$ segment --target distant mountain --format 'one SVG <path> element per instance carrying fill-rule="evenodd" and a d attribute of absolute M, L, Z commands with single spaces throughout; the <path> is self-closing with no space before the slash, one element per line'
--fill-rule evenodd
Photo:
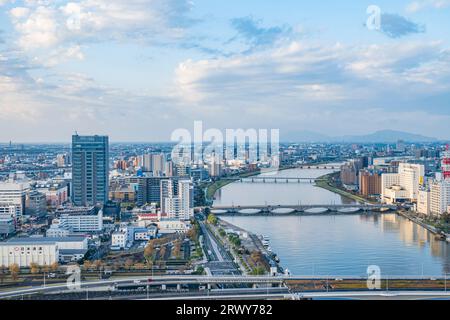
<path fill-rule="evenodd" d="M 421 135 L 404 132 L 400 131 L 388 130 L 382 130 L 371 134 L 358 136 L 345 136 L 337 139 L 339 140 L 337 141 L 350 142 L 379 143 L 394 143 L 400 140 L 408 142 L 433 142 L 438 140 L 436 138 L 428 137 Z"/>
<path fill-rule="evenodd" d="M 338 137 L 332 137 L 309 131 L 288 132 L 288 133 L 282 136 L 283 141 L 302 142 L 341 142 L 352 143 L 350 142 L 359 143 L 395 143 L 400 140 L 407 142 L 433 142 L 438 141 L 438 139 L 417 134 L 392 130 L 382 130 L 371 134 L 365 135 L 349 135 Z"/>

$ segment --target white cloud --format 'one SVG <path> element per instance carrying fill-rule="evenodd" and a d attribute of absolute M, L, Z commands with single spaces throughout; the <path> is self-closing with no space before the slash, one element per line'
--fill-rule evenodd
<path fill-rule="evenodd" d="M 447 7 L 450 6 L 450 0 L 416 0 L 418 1 L 414 1 L 409 4 L 408 5 L 406 9 L 407 11 L 412 13 L 420 11 L 427 8 L 442 9 Z"/>
<path fill-rule="evenodd" d="M 180 64 L 176 72 L 176 82 L 180 99 L 192 105 L 191 112 L 196 112 L 198 106 L 213 106 L 218 110 L 214 115 L 220 122 L 235 126 L 250 122 L 268 126 L 274 124 L 285 127 L 307 128 L 309 130 L 324 128 L 340 129 L 341 124 L 351 132 L 352 128 L 356 130 L 363 122 L 367 130 L 376 130 L 380 128 L 395 128 L 409 121 L 419 128 L 428 97 L 442 95 L 440 103 L 444 103 L 450 90 L 450 53 L 440 42 L 420 43 L 395 43 L 367 46 L 350 46 L 338 44 L 331 46 L 317 46 L 299 42 L 293 42 L 288 46 L 244 56 L 242 55 L 219 59 L 194 61 L 188 60 Z M 428 129 L 432 129 L 431 121 L 436 128 L 445 126 L 444 120 L 450 118 L 438 114 L 430 115 Z M 421 111 L 421 117 L 413 119 L 409 114 Z M 373 122 L 376 114 L 379 123 Z"/>
<path fill-rule="evenodd" d="M 144 41 L 148 42 L 155 41 L 159 36 L 168 39 L 177 39 L 183 35 L 185 28 L 193 21 L 187 17 L 192 5 L 186 0 L 85 0 L 68 2 L 54 1 L 27 0 L 20 6 L 16 6 L 9 11 L 11 21 L 18 36 L 17 45 L 23 50 L 32 52 L 37 50 L 50 49 L 66 46 L 70 47 L 92 41 L 104 41 L 108 40 L 127 41 Z"/>

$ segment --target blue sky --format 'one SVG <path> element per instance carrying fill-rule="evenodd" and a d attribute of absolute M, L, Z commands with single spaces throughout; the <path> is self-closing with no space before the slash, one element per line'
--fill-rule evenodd
<path fill-rule="evenodd" d="M 450 0 L 360 1 L 309 1 L 287 0 L 282 1 L 254 0 L 239 1 L 197 0 L 86 0 L 74 1 L 52 0 L 0 0 L 0 117 L 4 125 L 0 133 L 0 141 L 68 141 L 72 132 L 109 134 L 113 141 L 168 141 L 172 131 L 178 128 L 192 129 L 194 120 L 203 120 L 205 127 L 224 128 L 280 128 L 281 132 L 312 131 L 333 136 L 370 133 L 377 130 L 392 129 L 412 132 L 450 140 Z M 369 30 L 366 25 L 369 16 L 366 11 L 370 5 L 379 6 L 381 13 L 381 25 L 379 30 Z"/>

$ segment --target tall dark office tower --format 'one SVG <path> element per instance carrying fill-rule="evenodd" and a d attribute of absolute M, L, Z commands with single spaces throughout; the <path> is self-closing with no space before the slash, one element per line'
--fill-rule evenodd
<path fill-rule="evenodd" d="M 73 203 L 77 206 L 87 206 L 101 204 L 105 204 L 108 200 L 109 174 L 109 140 L 107 136 L 84 136 L 74 135 L 72 138 L 72 183 L 73 187 L 72 198 Z"/>

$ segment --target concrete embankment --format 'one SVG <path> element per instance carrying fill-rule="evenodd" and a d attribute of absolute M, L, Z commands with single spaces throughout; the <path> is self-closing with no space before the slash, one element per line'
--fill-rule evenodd
<path fill-rule="evenodd" d="M 431 232 L 436 235 L 441 235 L 439 231 L 434 227 L 422 222 L 415 217 L 412 216 L 406 212 L 400 211 L 401 210 L 397 211 L 397 214 L 417 224 Z"/>

